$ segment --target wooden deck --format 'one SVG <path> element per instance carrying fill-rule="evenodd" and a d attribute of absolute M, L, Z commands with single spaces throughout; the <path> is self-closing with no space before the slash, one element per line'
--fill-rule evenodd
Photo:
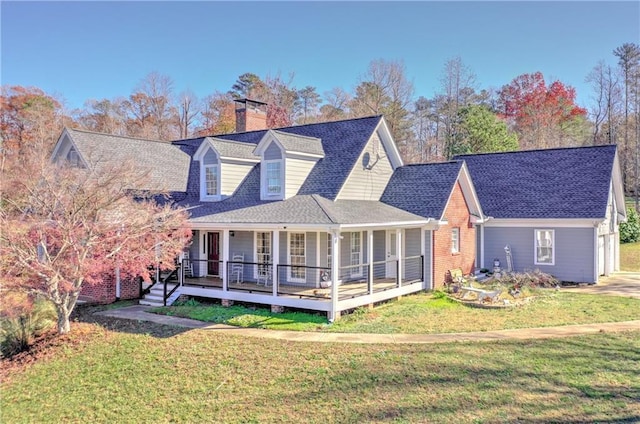
<path fill-rule="evenodd" d="M 278 292 L 279 296 L 293 297 L 310 299 L 327 300 L 331 298 L 331 288 L 322 288 L 304 287 L 284 284 L 280 284 Z M 339 300 L 344 300 L 351 299 L 369 294 L 368 289 L 368 284 L 365 280 L 355 282 L 346 282 L 339 285 L 338 290 L 338 296 Z M 240 282 L 230 281 L 228 287 L 228 291 L 237 291 L 260 294 L 269 294 L 273 293 L 273 286 L 270 284 L 267 286 L 253 282 Z M 215 277 L 202 277 L 198 278 L 184 278 L 184 286 L 189 287 L 195 287 L 221 291 L 223 286 L 222 279 Z M 397 282 L 395 278 L 381 278 L 373 280 L 373 293 L 377 293 L 393 289 L 397 287 Z M 420 281 L 404 282 L 403 285 L 409 285 Z M 215 297 L 212 292 L 212 297 Z"/>

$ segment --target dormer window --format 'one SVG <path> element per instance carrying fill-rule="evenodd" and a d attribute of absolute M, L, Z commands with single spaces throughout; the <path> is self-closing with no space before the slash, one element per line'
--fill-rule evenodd
<path fill-rule="evenodd" d="M 205 173 L 206 196 L 219 196 L 218 183 L 219 180 L 218 175 L 218 165 L 204 165 Z"/>
<path fill-rule="evenodd" d="M 282 194 L 282 164 L 281 160 L 277 160 L 273 161 L 266 161 L 265 164 L 266 170 L 265 175 L 266 181 L 267 195 L 272 196 L 278 196 Z"/>
<path fill-rule="evenodd" d="M 219 157 L 213 149 L 209 148 L 203 156 L 201 162 L 201 201 L 215 201 L 220 200 L 220 170 Z"/>

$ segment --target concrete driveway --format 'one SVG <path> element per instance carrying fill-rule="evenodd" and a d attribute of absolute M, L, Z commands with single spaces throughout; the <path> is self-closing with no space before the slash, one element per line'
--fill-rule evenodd
<path fill-rule="evenodd" d="M 608 277 L 601 277 L 596 285 L 589 285 L 571 286 L 561 289 L 564 291 L 580 293 L 595 294 L 640 298 L 640 273 L 636 272 L 618 272 Z"/>

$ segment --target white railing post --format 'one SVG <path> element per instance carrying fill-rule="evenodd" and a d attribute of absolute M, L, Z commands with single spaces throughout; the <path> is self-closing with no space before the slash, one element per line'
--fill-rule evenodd
<path fill-rule="evenodd" d="M 373 260 L 373 253 L 374 249 L 373 246 L 373 242 L 374 238 L 372 230 L 367 230 L 367 239 L 368 243 L 367 247 L 368 271 L 368 291 L 370 295 L 373 294 L 374 267 Z"/>
<path fill-rule="evenodd" d="M 275 298 L 277 296 L 279 283 L 278 278 L 278 269 L 280 257 L 279 246 L 280 248 L 279 236 L 279 232 L 277 229 L 272 232 L 272 241 L 272 294 Z"/>
<path fill-rule="evenodd" d="M 337 229 L 331 232 L 332 242 L 332 252 L 331 277 L 331 308 L 328 319 L 332 322 L 339 317 L 338 308 L 338 298 L 339 270 L 339 262 L 341 261 L 340 252 L 340 233 Z"/>
<path fill-rule="evenodd" d="M 222 233 L 223 234 L 223 238 L 222 265 L 221 263 L 222 269 L 221 275 L 222 277 L 223 291 L 228 291 L 228 268 L 227 264 L 229 260 L 230 240 L 230 233 L 228 229 L 224 229 Z"/>
<path fill-rule="evenodd" d="M 404 253 L 402 249 L 402 233 L 403 233 L 401 229 L 396 229 L 396 250 L 398 263 L 397 266 L 397 286 L 400 287 L 402 286 L 403 264 L 402 262 Z"/>

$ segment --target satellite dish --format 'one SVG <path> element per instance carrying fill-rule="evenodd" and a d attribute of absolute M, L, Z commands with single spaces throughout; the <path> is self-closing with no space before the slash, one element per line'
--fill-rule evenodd
<path fill-rule="evenodd" d="M 362 162 L 363 169 L 370 169 L 371 156 L 368 152 L 363 155 Z"/>

